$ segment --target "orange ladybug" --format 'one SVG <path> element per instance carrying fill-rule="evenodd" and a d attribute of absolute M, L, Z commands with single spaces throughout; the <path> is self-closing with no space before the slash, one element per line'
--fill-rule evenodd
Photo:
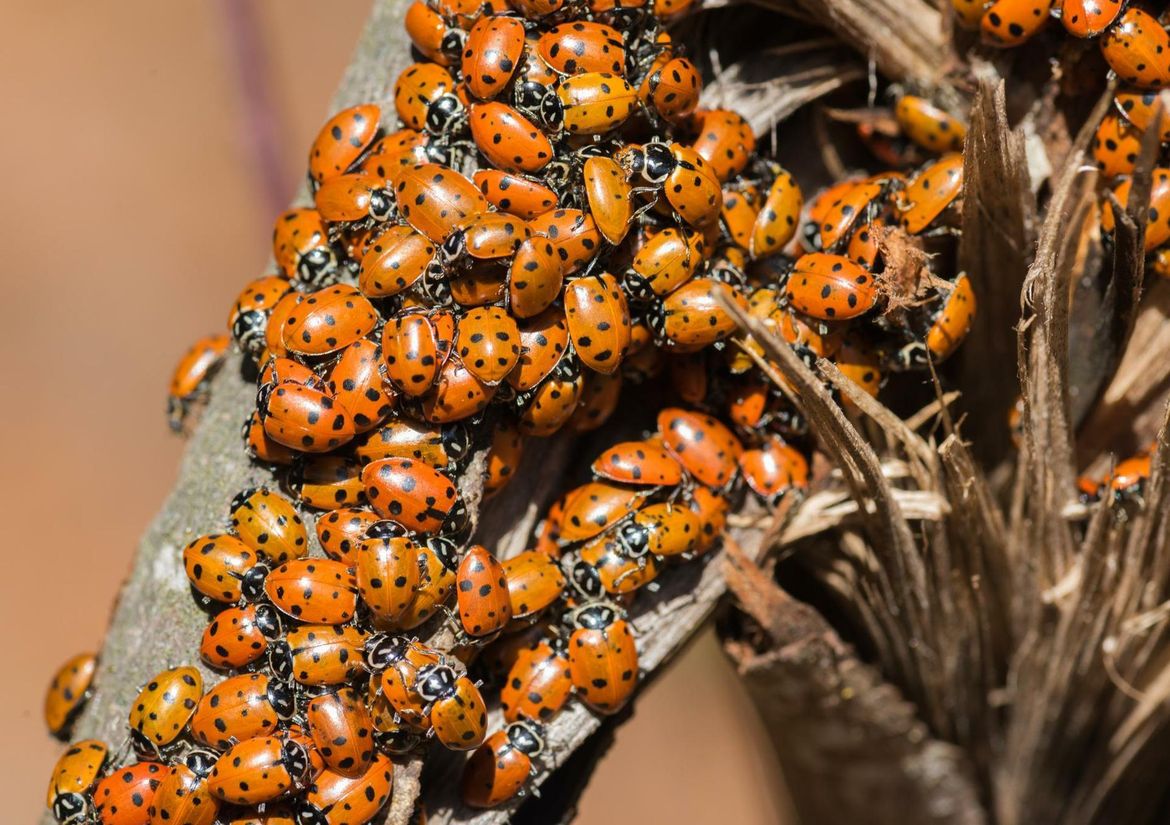
<path fill-rule="evenodd" d="M 456 576 L 457 610 L 463 632 L 469 636 L 477 638 L 491 635 L 505 627 L 512 617 L 509 583 L 504 569 L 491 553 L 481 545 L 471 545 L 459 563 Z"/>
<path fill-rule="evenodd" d="M 231 339 L 226 333 L 202 337 L 185 353 L 176 366 L 171 379 L 168 395 L 168 418 L 172 431 L 181 431 L 191 407 L 205 392 L 207 382 L 224 360 Z"/>
<path fill-rule="evenodd" d="M 55 672 L 45 696 L 43 706 L 43 714 L 46 725 L 52 735 L 61 738 L 66 737 L 72 724 L 90 697 L 93 680 L 97 665 L 97 657 L 91 653 L 80 653 L 69 658 Z"/>
<path fill-rule="evenodd" d="M 364 772 L 354 777 L 329 769 L 321 771 L 309 785 L 297 803 L 297 822 L 306 825 L 364 825 L 374 819 L 390 799 L 393 788 L 393 762 L 385 754 L 376 754 Z"/>
<path fill-rule="evenodd" d="M 278 564 L 288 560 L 305 556 L 308 552 L 308 534 L 302 518 L 291 501 L 282 495 L 261 487 L 243 490 L 234 497 L 230 507 L 229 517 L 232 531 L 259 555 L 272 562 Z"/>
<path fill-rule="evenodd" d="M 343 624 L 353 618 L 357 603 L 357 585 L 353 569 L 344 563 L 329 559 L 307 558 L 291 560 L 268 572 L 263 579 L 263 591 L 274 606 L 283 613 L 299 621 L 320 624 Z"/>
<path fill-rule="evenodd" d="M 702 484 L 715 488 L 725 487 L 734 477 L 737 467 L 736 461 L 744 448 L 731 430 L 711 416 L 678 408 L 667 408 L 659 412 L 657 419 L 658 431 L 667 450 L 679 461 L 689 474 Z"/>
<path fill-rule="evenodd" d="M 375 750 L 372 721 L 365 703 L 352 688 L 342 687 L 317 696 L 309 700 L 305 708 L 305 721 L 307 729 L 326 767 L 346 776 L 361 776 L 375 759 Z"/>
<path fill-rule="evenodd" d="M 324 124 L 311 146 L 309 158 L 309 179 L 318 185 L 329 179 L 345 174 L 358 160 L 374 140 L 378 132 L 381 115 L 381 109 L 376 104 L 359 104 L 340 111 Z"/>
<path fill-rule="evenodd" d="M 540 754 L 544 749 L 543 731 L 540 725 L 529 721 L 518 721 L 495 733 L 473 754 L 466 764 L 462 778 L 461 790 L 464 803 L 473 808 L 487 808 L 496 806 L 521 794 L 533 770 L 532 759 Z"/>
<path fill-rule="evenodd" d="M 568 654 L 571 679 L 580 699 L 593 710 L 603 714 L 614 714 L 627 703 L 637 685 L 638 679 L 638 659 L 635 641 L 628 625 L 617 608 L 607 603 L 594 603 L 578 608 L 569 615 L 569 622 L 573 630 L 568 642 Z"/>
<path fill-rule="evenodd" d="M 146 825 L 150 820 L 149 809 L 160 785 L 172 770 L 166 765 L 158 762 L 146 761 L 116 769 L 94 786 L 92 795 L 97 821 L 101 825 Z"/>
<path fill-rule="evenodd" d="M 277 799 L 287 792 L 301 789 L 307 785 L 311 777 L 312 764 L 305 745 L 293 738 L 281 738 L 264 736 L 245 740 L 236 744 L 219 757 L 208 776 L 207 787 L 213 796 L 223 801 L 238 805 L 256 805 Z"/>

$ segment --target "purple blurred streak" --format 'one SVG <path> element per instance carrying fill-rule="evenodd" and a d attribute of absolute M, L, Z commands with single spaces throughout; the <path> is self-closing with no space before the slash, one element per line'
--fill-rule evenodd
<path fill-rule="evenodd" d="M 263 33 L 253 0 L 221 0 L 219 4 L 243 104 L 244 116 L 240 122 L 244 125 L 257 183 L 268 214 L 275 215 L 284 209 L 291 198 L 293 185 L 285 179 L 281 116 L 275 103 Z"/>

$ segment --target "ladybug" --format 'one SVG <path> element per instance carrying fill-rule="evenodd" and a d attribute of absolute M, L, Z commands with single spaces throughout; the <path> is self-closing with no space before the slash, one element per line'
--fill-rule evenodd
<path fill-rule="evenodd" d="M 294 289 L 286 278 L 277 276 L 266 276 L 250 282 L 233 304 L 226 323 L 234 339 L 243 351 L 255 358 L 260 355 L 265 346 L 265 335 L 269 317 L 275 306 Z"/>
<path fill-rule="evenodd" d="M 358 546 L 364 537 L 368 528 L 379 520 L 377 515 L 367 509 L 350 507 L 335 510 L 324 515 L 316 520 L 315 528 L 319 544 L 328 558 L 353 566 Z"/>
<path fill-rule="evenodd" d="M 460 424 L 454 424 L 437 427 L 404 418 L 397 418 L 369 435 L 355 450 L 357 457 L 365 463 L 379 459 L 395 457 L 415 459 L 439 469 L 457 469 L 471 452 L 470 434 L 467 428 Z"/>
<path fill-rule="evenodd" d="M 485 500 L 499 493 L 516 476 L 523 453 L 525 439 L 513 422 L 503 422 L 494 429 L 488 455 L 483 494 Z"/>
<path fill-rule="evenodd" d="M 276 465 L 284 465 L 291 464 L 297 456 L 296 452 L 274 441 L 265 433 L 257 411 L 253 410 L 244 422 L 241 434 L 246 453 L 254 460 Z"/>
<path fill-rule="evenodd" d="M 526 223 L 510 215 L 496 212 L 486 212 L 474 217 L 461 228 L 451 233 L 442 246 L 444 268 L 446 273 L 453 277 L 463 269 L 475 269 L 478 261 L 494 261 L 514 255 L 522 243 L 532 235 Z"/>
<path fill-rule="evenodd" d="M 963 158 L 961 154 L 951 153 L 944 156 L 932 164 L 923 168 L 896 200 L 895 206 L 899 214 L 901 227 L 912 234 L 920 234 L 929 228 L 961 195 L 963 180 Z"/>
<path fill-rule="evenodd" d="M 319 286 L 335 277 L 338 265 L 338 257 L 330 243 L 324 221 L 315 209 L 300 208 L 283 212 L 276 220 L 273 236 L 273 251 L 278 268 L 288 279 L 298 279 L 306 285 Z"/>
<path fill-rule="evenodd" d="M 399 392 L 416 397 L 422 395 L 432 387 L 451 353 L 456 331 L 455 318 L 451 313 L 409 310 L 399 314 L 386 324 L 383 331 L 382 350 L 387 379 Z"/>
<path fill-rule="evenodd" d="M 91 739 L 75 742 L 59 757 L 52 770 L 47 795 L 46 805 L 60 825 L 81 825 L 92 820 L 91 800 L 88 793 L 101 776 L 109 753 L 108 746 L 102 740 Z"/>
<path fill-rule="evenodd" d="M 934 362 L 941 362 L 953 354 L 969 332 L 976 312 L 976 297 L 966 273 L 961 273 L 955 282 L 953 288 L 929 328 L 926 339 L 926 347 L 930 353 Z"/>
<path fill-rule="evenodd" d="M 499 261 L 469 261 L 470 266 L 462 276 L 449 281 L 437 278 L 431 282 L 440 290 L 431 299 L 444 304 L 447 299 L 441 296 L 443 292 L 448 293 L 451 300 L 462 308 L 477 307 L 504 302 L 506 294 L 506 271 L 501 267 L 496 265 Z"/>
<path fill-rule="evenodd" d="M 292 502 L 283 496 L 262 487 L 243 490 L 232 499 L 229 516 L 232 532 L 260 556 L 276 564 L 308 554 L 308 535 L 303 521 Z"/>
<path fill-rule="evenodd" d="M 1104 116 L 1095 134 L 1092 147 L 1093 157 L 1098 168 L 1107 179 L 1132 174 L 1141 146 L 1140 132 L 1119 114 L 1111 112 Z"/>
<path fill-rule="evenodd" d="M 1142 89 L 1157 90 L 1170 86 L 1170 35 L 1162 27 L 1154 16 L 1136 6 L 1129 6 L 1101 38 L 1100 47 L 1105 60 L 1123 82 Z"/>
<path fill-rule="evenodd" d="M 993 46 L 1006 47 L 1018 46 L 1032 37 L 1042 28 L 1047 21 L 1055 0 L 996 0 L 988 8 L 980 22 L 983 43 Z"/>
<path fill-rule="evenodd" d="M 702 229 L 718 221 L 722 206 L 722 191 L 720 183 L 712 168 L 694 149 L 677 144 L 653 141 L 641 146 L 631 145 L 619 151 L 616 158 L 629 178 L 639 174 L 643 180 L 660 191 L 673 211 L 692 227 Z"/>
<path fill-rule="evenodd" d="M 834 362 L 839 370 L 870 395 L 876 397 L 880 389 L 882 381 L 881 360 L 871 347 L 847 337 L 833 357 Z"/>
<path fill-rule="evenodd" d="M 291 315 L 286 319 L 282 332 L 284 346 L 288 351 L 306 356 L 321 356 L 336 352 L 365 337 L 378 324 L 379 316 L 368 300 L 353 287 L 344 284 L 325 288 L 303 296 Z"/>
<path fill-rule="evenodd" d="M 213 796 L 225 802 L 240 805 L 256 805 L 274 800 L 291 791 L 298 791 L 309 783 L 312 766 L 307 748 L 296 739 L 261 736 L 238 742 L 218 758 L 207 779 L 207 787 Z"/>
<path fill-rule="evenodd" d="M 225 334 L 202 337 L 186 352 L 177 364 L 171 379 L 168 395 L 168 418 L 171 429 L 177 432 L 181 431 L 191 406 L 205 393 L 207 382 L 223 362 L 231 339 Z"/>
<path fill-rule="evenodd" d="M 183 550 L 184 565 L 190 582 L 198 592 L 210 599 L 230 604 L 238 602 L 242 595 L 241 585 L 244 575 L 257 564 L 257 558 L 254 552 L 237 537 L 225 534 L 210 534 L 193 539 Z"/>
<path fill-rule="evenodd" d="M 264 332 L 264 351 L 272 356 L 281 357 L 289 354 L 283 343 L 283 333 L 285 324 L 301 301 L 302 293 L 295 291 L 290 291 L 276 303 L 268 317 Z"/>
<path fill-rule="evenodd" d="M 568 662 L 563 646 L 542 639 L 530 648 L 521 651 L 509 671 L 500 692 L 500 701 L 505 721 L 514 722 L 525 719 L 547 723 L 560 711 L 572 694 L 572 685 Z"/>
<path fill-rule="evenodd" d="M 645 78 L 640 89 L 640 94 L 660 116 L 669 121 L 677 121 L 692 113 L 698 105 L 702 87 L 701 75 L 695 65 L 685 57 L 674 57 L 658 68 L 653 69 Z"/>
<path fill-rule="evenodd" d="M 638 441 L 621 442 L 604 451 L 591 465 L 592 473 L 599 479 L 640 485 L 663 486 L 675 486 L 683 481 L 682 465 L 665 448 L 657 438 Z"/>
<path fill-rule="evenodd" d="M 381 367 L 383 360 L 379 346 L 370 340 L 359 340 L 345 348 L 327 375 L 327 391 L 334 399 L 349 411 L 353 417 L 355 432 L 360 434 L 370 431 L 392 415 L 396 398 L 394 392 L 384 387 Z"/>
<path fill-rule="evenodd" d="M 709 109 L 696 112 L 693 121 L 693 129 L 698 136 L 691 146 L 709 165 L 721 182 L 729 181 L 745 170 L 756 150 L 756 140 L 749 123 L 738 113 L 727 109 Z"/>
<path fill-rule="evenodd" d="M 739 441 L 727 427 L 711 416 L 678 408 L 667 408 L 659 412 L 657 419 L 658 432 L 666 448 L 698 482 L 712 488 L 723 488 L 735 477 L 737 460 L 743 449 Z"/>
<path fill-rule="evenodd" d="M 595 603 L 576 608 L 567 619 L 573 630 L 568 642 L 568 655 L 571 680 L 579 698 L 591 709 L 606 715 L 615 713 L 623 707 L 631 696 L 638 683 L 638 659 L 635 641 L 629 627 L 617 607 L 608 603 Z"/>
<path fill-rule="evenodd" d="M 376 104 L 367 103 L 353 106 L 340 111 L 324 124 L 311 146 L 309 158 L 309 178 L 316 186 L 346 173 L 360 158 L 373 141 L 378 133 L 381 111 Z"/>
<path fill-rule="evenodd" d="M 831 357 L 840 346 L 843 338 L 843 330 L 840 325 L 816 324 L 809 323 L 805 318 L 788 307 L 775 311 L 774 316 L 779 323 L 778 329 L 782 338 L 789 343 L 810 350 L 819 357 Z"/>
<path fill-rule="evenodd" d="M 525 26 L 519 18 L 504 16 L 485 16 L 476 21 L 468 33 L 461 59 L 461 72 L 469 91 L 480 100 L 491 100 L 505 88 L 520 65 L 525 43 Z"/>
<path fill-rule="evenodd" d="M 352 440 L 355 434 L 354 422 L 349 412 L 331 396 L 320 390 L 288 381 L 277 384 L 265 384 L 258 393 L 257 406 L 265 433 L 278 444 L 303 452 L 312 453 L 328 452 Z"/>
<path fill-rule="evenodd" d="M 314 204 L 322 218 L 330 224 L 356 223 L 368 220 L 377 223 L 387 222 L 394 214 L 394 201 L 386 179 L 362 171 L 331 178 L 316 191 Z"/>
<path fill-rule="evenodd" d="M 313 369 L 297 361 L 284 357 L 274 357 L 269 359 L 260 372 L 258 380 L 258 385 L 282 383 L 286 381 L 318 389 L 326 389 L 325 384 Z"/>
<path fill-rule="evenodd" d="M 560 543 L 573 543 L 586 540 L 598 535 L 634 511 L 643 496 L 640 491 L 613 484 L 601 482 L 590 482 L 576 488 L 565 495 L 563 501 L 563 514 L 560 519 Z"/>
<path fill-rule="evenodd" d="M 47 727 L 53 736 L 63 738 L 67 736 L 73 723 L 91 696 L 91 689 L 97 665 L 97 657 L 91 653 L 80 653 L 69 658 L 55 672 L 44 699 L 43 708 L 43 716 Z"/>
<path fill-rule="evenodd" d="M 848 182 L 825 191 L 809 206 L 809 217 L 812 222 L 812 230 L 816 235 L 815 250 L 832 250 L 847 239 L 858 222 L 869 222 L 877 212 L 885 205 L 891 185 L 890 181 L 878 177 L 864 180 Z"/>
<path fill-rule="evenodd" d="M 473 104 L 470 109 L 469 124 L 472 138 L 478 149 L 492 165 L 505 171 L 535 173 L 544 168 L 554 157 L 552 146 L 545 134 L 525 116 L 512 107 L 496 102 Z"/>
<path fill-rule="evenodd" d="M 616 246 L 620 244 L 629 230 L 633 216 L 633 204 L 631 198 L 631 187 L 618 163 L 609 157 L 589 157 L 583 165 L 583 184 L 590 212 L 601 235 L 610 243 Z"/>
<path fill-rule="evenodd" d="M 660 569 L 654 557 L 633 557 L 619 540 L 608 535 L 601 535 L 574 553 L 566 557 L 565 563 L 577 592 L 582 600 L 588 602 L 610 595 L 632 594 L 657 578 Z"/>
<path fill-rule="evenodd" d="M 269 651 L 269 664 L 274 674 L 282 680 L 292 680 L 302 685 L 315 686 L 337 685 L 352 680 L 363 671 L 362 653 L 367 633 L 354 627 L 311 624 L 301 626 L 287 633 L 284 640 L 273 643 Z"/>
<path fill-rule="evenodd" d="M 432 664 L 421 667 L 417 673 L 414 688 L 418 695 L 429 706 L 429 720 L 436 739 L 447 748 L 460 751 L 476 749 L 485 740 L 487 721 L 486 707 L 477 686 L 467 676 L 458 676 L 449 666 Z"/>
<path fill-rule="evenodd" d="M 688 507 L 670 502 L 663 502 L 642 507 L 619 527 L 616 536 L 628 556 L 646 562 L 652 560 L 645 557 L 662 558 L 679 556 L 688 557 L 701 553 L 711 545 L 711 539 L 704 535 L 702 520 L 698 513 Z"/>
<path fill-rule="evenodd" d="M 726 522 L 727 514 L 730 508 L 730 502 L 726 496 L 702 487 L 697 487 L 692 490 L 689 507 L 699 515 L 702 525 L 701 529 L 704 539 L 700 545 L 700 549 L 705 549 L 714 545 L 722 535 Z"/>
<path fill-rule="evenodd" d="M 365 491 L 360 478 L 361 464 L 357 459 L 345 456 L 325 455 L 321 456 L 307 456 L 295 462 L 288 476 L 288 487 L 302 504 L 324 510 L 333 510 L 365 502 Z"/>
<path fill-rule="evenodd" d="M 903 95 L 897 100 L 894 110 L 894 117 L 902 131 L 912 142 L 929 151 L 937 153 L 961 151 L 966 134 L 966 127 L 960 120 L 924 98 L 912 95 Z"/>
<path fill-rule="evenodd" d="M 161 671 L 141 690 L 132 705 L 129 715 L 132 741 L 139 752 L 157 754 L 163 748 L 171 743 L 183 733 L 203 693 L 203 679 L 198 670 L 189 665 Z"/>
<path fill-rule="evenodd" d="M 715 296 L 721 288 L 741 307 L 745 303 L 738 289 L 724 285 L 712 278 L 694 278 L 661 300 L 650 322 L 666 347 L 682 352 L 693 352 L 730 336 L 737 328 L 736 322 L 725 310 Z"/>
<path fill-rule="evenodd" d="M 562 570 L 547 554 L 533 550 L 527 550 L 502 563 L 511 608 L 510 612 L 513 619 L 524 619 L 537 615 L 553 604 L 562 595 L 566 582 Z"/>
<path fill-rule="evenodd" d="M 457 172 L 437 164 L 427 163 L 412 166 L 402 171 L 394 187 L 395 195 L 403 218 L 416 230 L 435 243 L 441 243 L 449 233 L 488 208 L 487 201 L 472 182 Z"/>
<path fill-rule="evenodd" d="M 412 599 L 395 623 L 398 628 L 409 630 L 419 626 L 429 619 L 439 607 L 446 605 L 455 588 L 457 561 L 457 553 L 455 544 L 441 538 L 432 538 L 420 546 L 418 556 L 418 582 Z"/>
<path fill-rule="evenodd" d="M 569 344 L 568 324 L 563 311 L 556 307 L 551 307 L 536 316 L 526 320 L 519 325 L 520 355 L 516 367 L 506 376 L 506 381 L 514 389 L 522 392 L 533 389 L 554 371 L 567 351 Z"/>
<path fill-rule="evenodd" d="M 94 785 L 92 797 L 98 822 L 102 825 L 146 825 L 150 821 L 149 808 L 161 783 L 171 770 L 168 766 L 159 762 L 147 761 L 119 768 Z"/>
<path fill-rule="evenodd" d="M 557 432 L 574 414 L 584 385 L 584 379 L 572 361 L 568 362 L 563 361 L 558 369 L 533 390 L 517 398 L 517 408 L 521 411 L 519 423 L 521 431 L 527 435 L 538 437 L 547 437 Z"/>
<path fill-rule="evenodd" d="M 364 467 L 361 475 L 368 499 L 376 511 L 384 518 L 393 520 L 409 530 L 421 533 L 439 532 L 450 526 L 453 519 L 462 518 L 466 512 L 452 481 L 433 467 L 410 459 L 388 458 L 372 462 Z"/>
<path fill-rule="evenodd" d="M 1134 456 L 1118 463 L 1114 469 L 1108 482 L 1108 486 L 1117 501 L 1140 497 L 1151 474 L 1152 456 L 1148 453 Z"/>
<path fill-rule="evenodd" d="M 772 436 L 767 439 L 761 447 L 743 451 L 738 460 L 740 469 L 749 488 L 773 507 L 788 491 L 806 489 L 808 485 L 808 462 L 801 453 L 778 437 Z"/>
<path fill-rule="evenodd" d="M 200 644 L 200 655 L 204 662 L 213 667 L 227 669 L 242 668 L 257 660 L 267 652 L 269 642 L 279 637 L 283 629 L 277 613 L 271 606 L 262 604 L 227 608 L 216 615 L 204 631 Z"/>
<path fill-rule="evenodd" d="M 404 19 L 404 28 L 416 48 L 428 59 L 443 66 L 450 66 L 457 60 L 463 44 L 463 32 L 456 28 L 450 27 L 440 14 L 422 0 L 415 0 L 407 10 Z"/>
<path fill-rule="evenodd" d="M 881 265 L 881 248 L 880 241 L 883 233 L 888 225 L 884 219 L 879 218 L 858 226 L 852 235 L 846 250 L 846 257 L 870 271 L 876 271 Z"/>
<path fill-rule="evenodd" d="M 444 364 L 434 385 L 421 400 L 421 419 L 433 424 L 449 424 L 476 416 L 487 408 L 497 388 L 483 383 L 456 357 L 451 357 Z"/>
<path fill-rule="evenodd" d="M 975 29 L 979 27 L 982 18 L 987 8 L 993 0 L 951 0 L 957 22 L 964 28 Z"/>
<path fill-rule="evenodd" d="M 729 241 L 741 250 L 750 250 L 751 240 L 762 205 L 762 197 L 758 189 L 750 183 L 738 183 L 732 186 L 725 186 L 723 190 L 723 203 L 721 211 L 721 224 Z"/>
<path fill-rule="evenodd" d="M 175 825 L 216 825 L 221 801 L 211 794 L 206 781 L 218 756 L 206 750 L 191 750 L 171 766 L 170 773 L 161 781 L 148 808 L 150 823 L 167 823 Z"/>
<path fill-rule="evenodd" d="M 577 279 L 566 285 L 564 301 L 568 329 L 576 354 L 585 365 L 598 372 L 610 374 L 616 371 L 625 355 L 630 343 L 630 314 L 624 293 L 612 274 L 604 272 L 597 275 Z"/>
<path fill-rule="evenodd" d="M 557 209 L 539 216 L 528 223 L 533 235 L 545 237 L 552 243 L 562 263 L 562 274 L 567 277 L 588 266 L 601 250 L 602 237 L 592 216 L 578 209 Z"/>
<path fill-rule="evenodd" d="M 1152 180 L 1144 242 L 1144 248 L 1147 253 L 1153 252 L 1170 241 L 1170 168 L 1159 167 L 1152 170 Z M 1106 233 L 1113 233 L 1115 226 L 1115 218 L 1111 204 L 1107 201 L 1102 205 L 1101 226 Z M 1132 181 L 1126 179 L 1113 189 L 1113 193 L 1121 205 L 1128 205 Z"/>
<path fill-rule="evenodd" d="M 517 249 L 509 270 L 507 281 L 507 305 L 510 314 L 519 319 L 526 319 L 538 315 L 550 306 L 559 295 L 563 284 L 563 266 L 553 242 L 545 237 L 532 237 L 525 239 Z"/>
<path fill-rule="evenodd" d="M 1164 109 L 1170 104 L 1170 89 L 1154 92 L 1143 92 L 1136 90 L 1129 90 L 1117 93 L 1114 103 L 1123 116 L 1140 131 L 1145 132 L 1154 125 L 1155 111 L 1160 100 Z M 1159 138 L 1162 143 L 1170 142 L 1170 118 L 1166 118 L 1161 121 Z"/>
<path fill-rule="evenodd" d="M 657 297 L 665 297 L 691 279 L 703 261 L 704 244 L 702 235 L 689 229 L 680 227 L 663 229 L 650 235 L 636 252 L 633 260 L 623 277 L 623 287 L 635 301 L 651 302 Z"/>
<path fill-rule="evenodd" d="M 283 613 L 299 621 L 317 624 L 343 624 L 353 618 L 357 603 L 357 586 L 353 569 L 342 562 L 327 559 L 307 558 L 289 561 L 265 574 L 262 566 L 255 567 L 248 577 L 245 588 L 255 588 L 257 580 L 263 575 L 263 592 L 275 607 Z"/>
<path fill-rule="evenodd" d="M 420 547 L 409 538 L 398 536 L 371 536 L 358 543 L 355 559 L 356 577 L 358 593 L 363 603 L 377 622 L 392 623 L 399 618 L 414 598 L 414 592 L 419 583 L 420 570 L 419 559 Z"/>
<path fill-rule="evenodd" d="M 527 721 L 516 721 L 492 735 L 472 756 L 465 765 L 461 783 L 461 792 L 464 803 L 473 808 L 491 808 L 522 794 L 529 776 L 535 772 L 532 762 L 544 749 L 543 731 L 540 725 Z"/>
<path fill-rule="evenodd" d="M 623 124 L 633 113 L 638 103 L 637 91 L 622 77 L 611 72 L 587 72 L 563 79 L 556 85 L 555 112 L 545 121 L 551 121 L 548 125 L 562 128 L 573 135 L 601 135 Z"/>
<path fill-rule="evenodd" d="M 564 75 L 575 75 L 590 72 L 606 72 L 619 76 L 625 73 L 625 46 L 621 34 L 612 27 L 601 23 L 585 21 L 575 21 L 554 26 L 540 36 L 536 46 L 537 53 L 544 62 L 557 73 Z"/>
<path fill-rule="evenodd" d="M 314 697 L 306 704 L 305 717 L 307 729 L 326 767 L 346 776 L 361 776 L 368 768 L 375 756 L 372 720 L 364 702 L 352 688 L 342 687 Z"/>
<path fill-rule="evenodd" d="M 761 207 L 752 228 L 748 247 L 751 257 L 756 258 L 776 254 L 786 246 L 795 234 L 803 204 L 803 195 L 800 188 L 789 172 L 781 169 L 777 174 Z"/>
<path fill-rule="evenodd" d="M 489 636 L 504 628 L 512 618 L 509 583 L 504 569 L 491 553 L 481 545 L 471 545 L 460 561 L 456 573 L 457 610 L 463 632 L 474 639 Z"/>
<path fill-rule="evenodd" d="M 464 105 L 456 94 L 456 83 L 447 69 L 435 63 L 413 63 L 399 75 L 394 88 L 394 100 L 397 113 L 405 126 L 415 130 L 424 130 L 434 135 L 442 135 L 457 130 L 465 117 Z"/>
<path fill-rule="evenodd" d="M 375 754 L 366 770 L 354 777 L 327 768 L 316 776 L 296 803 L 298 825 L 363 825 L 373 820 L 392 797 L 394 764 L 385 754 Z"/>
<path fill-rule="evenodd" d="M 382 694 L 395 711 L 401 722 L 419 730 L 430 730 L 431 722 L 427 712 L 427 701 L 418 695 L 415 689 L 422 669 L 426 667 L 445 666 L 447 660 L 441 653 L 402 636 L 379 635 L 369 638 L 365 651 L 369 669 L 380 675 L 379 679 Z"/>
<path fill-rule="evenodd" d="M 407 225 L 395 224 L 387 227 L 375 237 L 361 259 L 358 284 L 361 293 L 370 298 L 382 298 L 397 295 L 419 282 L 435 255 L 436 248 L 430 240 Z"/>
<path fill-rule="evenodd" d="M 263 673 L 247 673 L 229 677 L 211 688 L 200 700 L 190 720 L 191 735 L 201 745 L 218 750 L 227 750 L 235 740 L 246 740 L 257 736 L 273 734 L 280 723 L 291 718 L 296 711 L 294 695 L 288 684 L 271 679 Z"/>
<path fill-rule="evenodd" d="M 785 295 L 799 311 L 811 317 L 827 321 L 852 319 L 865 314 L 877 304 L 878 292 L 873 274 L 844 256 L 824 253 L 808 253 L 797 260 L 785 287 Z"/>
<path fill-rule="evenodd" d="M 472 179 L 488 203 L 501 211 L 525 220 L 530 220 L 551 210 L 556 207 L 558 200 L 555 192 L 539 182 L 517 174 L 494 169 L 479 169 L 474 174 Z"/>
<path fill-rule="evenodd" d="M 617 409 L 624 379 L 621 372 L 610 375 L 599 373 L 589 373 L 585 378 L 577 406 L 567 424 L 571 432 L 582 433 L 593 431 L 603 425 Z"/>

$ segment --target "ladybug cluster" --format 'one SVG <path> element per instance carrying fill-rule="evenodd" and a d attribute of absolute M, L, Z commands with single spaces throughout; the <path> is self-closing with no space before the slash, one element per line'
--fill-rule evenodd
<path fill-rule="evenodd" d="M 970 329 L 976 297 L 968 278 L 950 271 L 962 192 L 962 122 L 923 98 L 902 96 L 896 116 L 924 163 L 840 181 L 806 202 L 794 175 L 759 153 L 749 124 L 733 110 L 699 108 L 700 72 L 662 27 L 689 3 L 418 0 L 404 22 L 420 59 L 399 75 L 391 104 L 361 103 L 330 117 L 310 149 L 308 174 L 315 204 L 279 215 L 272 235 L 276 272 L 249 283 L 230 308 L 228 330 L 197 342 L 177 366 L 169 394 L 170 424 L 179 430 L 233 344 L 256 376 L 257 398 L 242 428 L 247 454 L 280 474 L 281 486 L 240 491 L 222 530 L 192 539 L 181 552 L 193 593 L 210 618 L 198 647 L 203 666 L 226 677 L 206 690 L 201 669 L 175 666 L 155 675 L 133 703 L 121 748 L 90 739 L 71 746 L 54 769 L 47 804 L 64 825 L 228 822 L 365 823 L 388 801 L 396 756 L 433 747 L 472 752 L 462 783 L 466 804 L 487 808 L 522 794 L 543 745 L 544 727 L 572 697 L 602 715 L 625 707 L 638 683 L 638 643 L 624 610 L 671 565 L 711 557 L 728 515 L 747 494 L 768 505 L 808 486 L 812 434 L 782 393 L 764 377 L 765 353 L 753 340 L 731 340 L 737 328 L 723 301 L 737 303 L 807 358 L 824 357 L 873 395 L 890 372 L 920 369 L 949 357 Z M 623 391 L 683 402 L 657 408 L 656 429 L 639 440 L 615 443 L 593 462 L 591 482 L 562 491 L 527 550 L 502 562 L 474 540 L 476 505 L 515 479 L 529 439 L 597 430 L 619 411 Z M 54 733 L 64 736 L 90 689 L 96 661 L 84 655 L 65 664 L 51 687 L 45 714 Z M 885 265 L 897 243 L 926 251 L 914 271 Z M 489 733 L 488 708 L 498 701 L 506 727 Z M 486 454 L 481 490 L 465 470 Z"/>

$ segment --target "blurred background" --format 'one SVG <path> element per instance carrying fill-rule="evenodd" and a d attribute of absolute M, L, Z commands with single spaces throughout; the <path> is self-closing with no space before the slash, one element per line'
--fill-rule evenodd
<path fill-rule="evenodd" d="M 165 391 L 174 361 L 197 336 L 222 329 L 229 304 L 246 281 L 261 274 L 270 252 L 271 223 L 301 180 L 308 145 L 319 127 L 369 8 L 368 0 L 337 3 L 285 0 L 62 2 L 1 0 L 6 42 L 0 53 L 0 100 L 5 101 L 0 157 L 7 158 L 0 217 L 5 243 L 0 425 L 0 496 L 5 506 L 5 573 L 0 579 L 0 612 L 8 664 L 0 684 L 0 717 L 4 739 L 0 788 L 6 822 L 31 822 L 40 813 L 49 770 L 63 746 L 47 737 L 41 719 L 42 694 L 54 667 L 74 652 L 96 648 L 137 540 L 170 489 L 183 445 L 165 427 Z M 582 800 L 582 825 L 669 822 L 775 823 L 787 817 L 774 757 L 713 636 L 708 631 L 644 694 Z"/>

